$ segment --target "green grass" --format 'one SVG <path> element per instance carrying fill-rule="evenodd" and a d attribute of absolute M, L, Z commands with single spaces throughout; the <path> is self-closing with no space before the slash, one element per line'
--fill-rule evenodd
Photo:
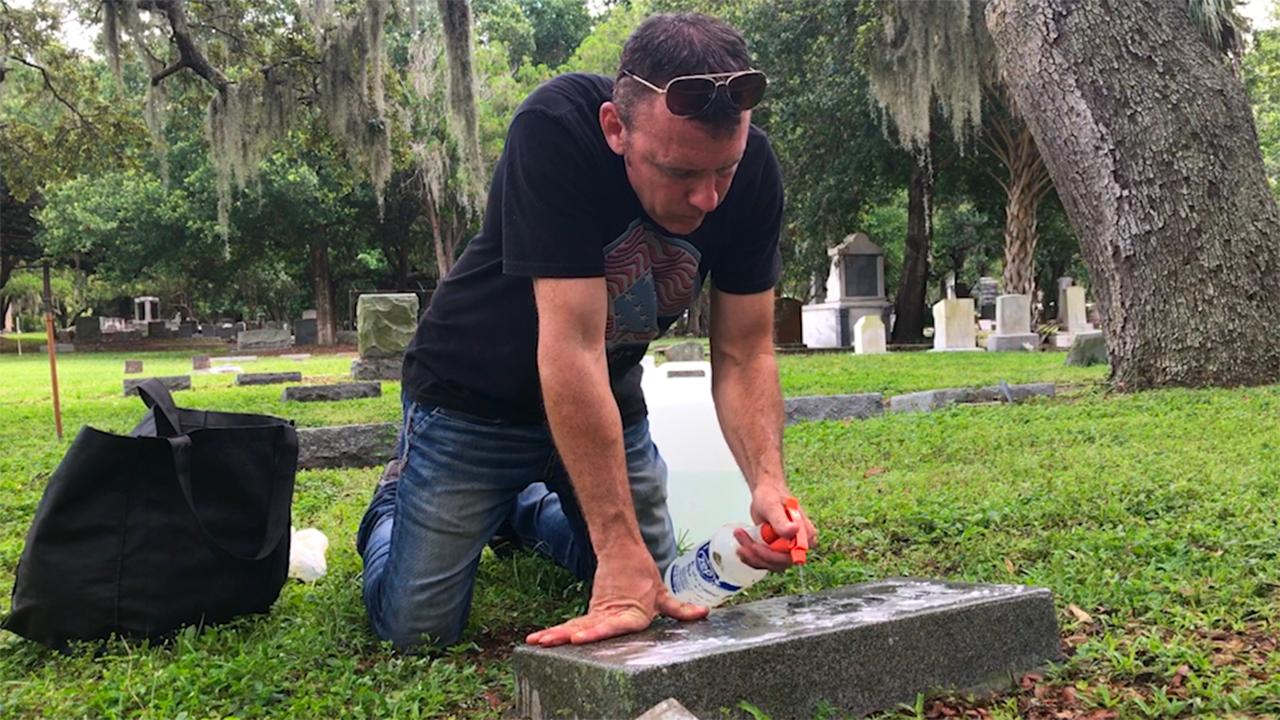
<path fill-rule="evenodd" d="M 1111 396 L 1096 384 L 1106 369 L 1062 369 L 1062 355 L 901 353 L 878 357 L 835 355 L 781 358 L 787 394 L 876 391 L 895 393 L 937 387 L 1045 380 L 1085 384 L 1072 397 L 1008 407 L 983 406 L 849 423 L 811 423 L 787 429 L 786 450 L 790 480 L 821 528 L 822 542 L 804 573 L 770 577 L 746 593 L 745 599 L 830 587 L 897 574 L 1035 584 L 1053 589 L 1069 660 L 1047 673 L 1045 699 L 1074 688 L 1083 709 L 1114 709 L 1119 717 L 1266 716 L 1280 714 L 1280 653 L 1273 652 L 1280 612 L 1280 534 L 1275 511 L 1280 473 L 1280 387 Z M 377 641 L 366 627 L 352 536 L 377 474 L 371 469 L 299 473 L 294 508 L 296 526 L 318 526 L 330 537 L 329 574 L 313 586 L 290 582 L 270 615 L 182 636 L 158 647 L 115 642 L 62 657 L 7 634 L 0 638 L 0 717 L 499 717 L 512 706 L 508 650 L 526 632 L 581 612 L 587 592 L 564 572 L 531 557 L 484 557 L 467 638 L 471 643 L 431 658 L 398 656 Z M 44 356 L 0 356 L 0 586 L 0 613 L 7 609 L 14 569 L 28 522 L 45 481 L 67 447 L 53 440 Z M 279 386 L 232 388 L 230 376 L 195 376 L 196 390 L 175 395 L 180 405 L 282 414 L 305 426 L 394 420 L 399 384 L 385 382 L 383 398 L 346 403 L 283 405 Z M 124 432 L 136 422 L 142 404 L 119 396 L 123 354 L 61 356 L 68 440 L 81 423 Z M 308 379 L 344 377 L 351 357 L 316 356 L 300 363 L 265 358 L 245 370 L 301 369 Z M 984 703 L 996 719 L 1027 716 L 1047 700 L 1021 690 Z M 188 373 L 189 354 L 144 354 L 147 375 Z M 1067 610 L 1071 604 L 1091 615 L 1087 624 Z"/>

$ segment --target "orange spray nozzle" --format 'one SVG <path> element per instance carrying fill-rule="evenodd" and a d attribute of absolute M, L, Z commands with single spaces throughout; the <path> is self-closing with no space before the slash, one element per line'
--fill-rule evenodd
<path fill-rule="evenodd" d="M 782 538 L 769 523 L 763 524 L 761 530 L 762 540 L 772 549 L 778 552 L 789 552 L 794 564 L 802 564 L 806 562 L 810 539 L 805 525 L 802 521 L 802 513 L 797 498 L 791 497 L 784 500 L 784 509 L 789 520 L 797 522 L 799 526 L 796 536 L 792 539 Z"/>

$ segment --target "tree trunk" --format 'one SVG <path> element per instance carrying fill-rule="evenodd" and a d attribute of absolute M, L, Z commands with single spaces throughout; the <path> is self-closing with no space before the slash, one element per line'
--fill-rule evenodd
<path fill-rule="evenodd" d="M 333 346 L 337 340 L 333 307 L 332 279 L 327 244 L 321 241 L 310 244 L 311 266 L 314 287 L 317 331 L 317 344 L 321 346 Z"/>
<path fill-rule="evenodd" d="M 442 227 L 443 219 L 433 204 L 427 202 L 426 209 L 428 220 L 432 232 L 434 252 L 438 269 L 437 288 L 452 268 L 454 260 L 453 256 L 452 243 L 446 240 L 447 229 Z"/>
<path fill-rule="evenodd" d="M 1006 193 L 1006 214 L 1004 232 L 1003 288 L 1005 293 L 1026 295 L 1034 299 L 1036 285 L 1035 252 L 1038 241 L 1038 209 L 1042 200 L 1053 185 L 1031 132 L 1017 116 L 1014 104 L 1006 97 L 1000 97 L 1004 112 L 991 119 L 989 132 L 983 138 L 984 143 L 1005 167 L 1006 177 L 994 176 Z"/>
<path fill-rule="evenodd" d="M 1266 183 L 1253 117 L 1243 87 L 1226 60 L 1207 45 L 1190 19 L 1186 4 L 1157 0 L 993 0 L 986 13 L 1005 77 L 1038 146 L 1081 243 L 1108 340 L 1113 382 L 1119 388 L 1260 384 L 1280 380 L 1280 334 L 1274 331 L 1273 309 L 1280 304 L 1280 213 Z"/>
<path fill-rule="evenodd" d="M 892 343 L 909 343 L 924 340 L 923 331 L 927 314 L 926 298 L 932 235 L 932 181 L 930 164 L 927 158 L 918 158 L 913 166 L 908 188 L 908 223 L 903 265 L 895 305 L 895 318 L 892 331 Z"/>

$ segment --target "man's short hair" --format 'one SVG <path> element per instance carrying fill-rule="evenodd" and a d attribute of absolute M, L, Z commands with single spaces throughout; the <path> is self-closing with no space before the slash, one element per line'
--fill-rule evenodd
<path fill-rule="evenodd" d="M 627 71 L 661 88 L 673 78 L 685 75 L 724 73 L 751 69 L 752 63 L 744 37 L 727 22 L 699 13 L 664 13 L 650 16 L 633 31 L 622 49 L 619 73 L 614 85 L 613 98 L 624 123 L 632 126 L 639 103 L 657 94 L 621 71 Z M 724 92 L 720 92 L 709 108 L 690 118 L 714 132 L 729 132 L 737 128 L 741 120 L 741 111 L 728 102 Z"/>

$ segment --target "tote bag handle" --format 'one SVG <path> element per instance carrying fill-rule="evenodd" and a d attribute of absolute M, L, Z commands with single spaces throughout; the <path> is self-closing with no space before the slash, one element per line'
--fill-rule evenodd
<path fill-rule="evenodd" d="M 254 555 L 247 555 L 230 550 L 208 530 L 201 519 L 195 503 L 192 488 L 190 464 L 191 438 L 187 435 L 179 435 L 166 438 L 171 446 L 175 469 L 180 489 L 201 533 L 216 550 L 233 559 L 243 561 L 259 561 L 270 555 L 278 545 L 283 535 L 288 529 L 288 513 L 279 512 L 282 495 L 276 482 L 272 482 L 267 510 L 268 514 L 267 524 L 260 547 Z M 280 437 L 274 448 L 273 456 L 278 460 L 284 448 L 287 456 L 296 452 L 297 444 L 296 434 L 286 430 L 287 426 L 277 426 Z"/>
<path fill-rule="evenodd" d="M 137 386 L 137 391 L 144 404 L 153 411 L 156 421 L 156 430 L 159 437 L 171 438 L 182 433 L 178 410 L 170 393 L 165 385 L 155 378 L 149 378 Z"/>

